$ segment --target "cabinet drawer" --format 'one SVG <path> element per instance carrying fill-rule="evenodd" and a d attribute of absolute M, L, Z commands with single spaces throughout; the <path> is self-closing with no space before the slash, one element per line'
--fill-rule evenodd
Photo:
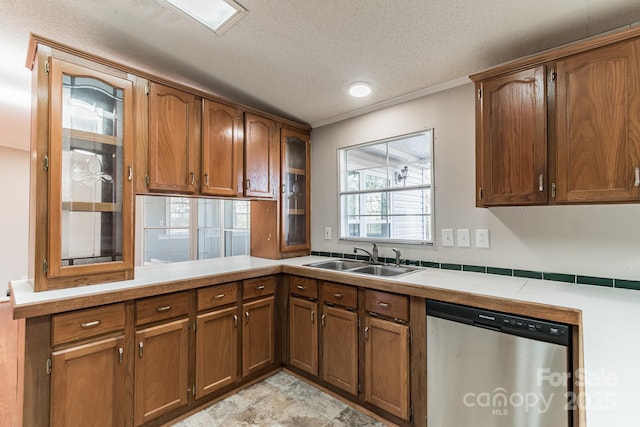
<path fill-rule="evenodd" d="M 253 298 L 271 295 L 274 293 L 275 287 L 275 277 L 273 276 L 259 278 L 247 280 L 243 281 L 243 300 L 251 299 Z"/>
<path fill-rule="evenodd" d="M 327 303 L 355 309 L 357 308 L 357 288 L 355 287 L 329 282 L 323 282 L 321 289 L 323 300 Z"/>
<path fill-rule="evenodd" d="M 135 302 L 136 326 L 149 323 L 174 318 L 188 314 L 189 300 L 187 291 L 179 293 L 164 295 L 139 300 Z"/>
<path fill-rule="evenodd" d="M 197 310 L 199 311 L 222 306 L 236 302 L 238 298 L 238 282 L 223 284 L 209 287 L 197 290 Z"/>
<path fill-rule="evenodd" d="M 407 321 L 409 320 L 409 299 L 407 296 L 372 290 L 365 290 L 365 310 L 368 312 L 378 314 L 387 317 Z"/>
<path fill-rule="evenodd" d="M 123 303 L 122 303 L 54 315 L 52 317 L 52 345 L 55 346 L 63 343 L 76 341 L 124 329 L 125 321 L 125 311 Z"/>
<path fill-rule="evenodd" d="M 290 279 L 289 290 L 290 294 L 315 299 L 317 299 L 318 295 L 317 290 L 317 280 L 313 279 L 295 276 L 291 276 Z"/>

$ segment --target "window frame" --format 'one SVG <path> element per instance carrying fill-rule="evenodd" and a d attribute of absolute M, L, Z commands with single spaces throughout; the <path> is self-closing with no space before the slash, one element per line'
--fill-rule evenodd
<path fill-rule="evenodd" d="M 136 222 L 142 226 L 135 228 L 140 231 L 136 233 L 136 266 L 154 265 L 154 263 L 145 261 L 145 231 L 148 229 L 163 230 L 168 233 L 172 230 L 185 230 L 189 240 L 188 251 L 188 261 L 170 261 L 166 263 L 196 261 L 228 257 L 226 253 L 226 232 L 232 232 L 245 231 L 249 233 L 249 241 L 251 232 L 250 223 L 250 206 L 247 208 L 247 212 L 237 212 L 235 206 L 231 210 L 232 224 L 234 223 L 236 215 L 248 217 L 247 228 L 226 227 L 225 216 L 225 202 L 246 202 L 250 205 L 250 201 L 246 199 L 237 199 L 202 197 L 189 197 L 181 195 L 165 194 L 144 194 L 136 198 Z M 153 197 L 169 199 L 173 198 L 186 199 L 189 207 L 189 220 L 187 226 L 146 226 L 144 211 L 144 197 Z M 199 258 L 199 231 L 208 229 L 214 229 L 219 230 L 220 234 L 219 250 L 220 256 L 209 258 Z M 198 221 L 198 200 L 215 200 L 219 202 L 217 207 L 219 223 L 218 227 L 200 227 Z M 171 214 L 171 202 L 166 202 L 165 207 L 165 218 L 169 218 Z"/>
<path fill-rule="evenodd" d="M 352 145 L 337 147 L 337 187 L 338 241 L 370 242 L 430 246 L 435 246 L 435 183 L 434 128 L 427 128 L 422 130 Z M 388 186 L 383 189 L 362 189 L 368 175 L 376 175 L 367 173 L 363 176 L 362 171 L 347 171 L 346 166 L 346 153 L 350 150 L 373 145 L 388 144 L 392 142 L 412 137 L 421 134 L 429 134 L 430 170 L 430 183 L 426 184 L 398 187 Z M 425 204 L 422 214 L 425 227 L 429 228 L 430 240 L 420 240 L 377 237 L 353 237 L 348 235 L 350 226 L 357 224 L 362 233 L 363 228 L 375 223 L 391 224 L 387 221 L 379 222 L 374 221 L 370 222 L 362 221 L 363 215 L 360 215 L 361 220 L 356 222 L 348 222 L 349 213 L 344 214 L 348 217 L 343 222 L 343 196 L 359 196 L 358 202 L 361 213 L 366 207 L 366 196 L 373 193 L 391 195 L 398 192 L 416 191 L 414 190 L 426 191 L 430 193 L 430 203 Z M 360 190 L 343 190 L 343 172 L 348 174 L 353 173 L 359 173 Z M 387 203 L 392 204 L 392 197 L 389 197 Z M 388 216 L 393 217 L 392 209 Z M 389 165 L 387 153 L 387 169 Z"/>

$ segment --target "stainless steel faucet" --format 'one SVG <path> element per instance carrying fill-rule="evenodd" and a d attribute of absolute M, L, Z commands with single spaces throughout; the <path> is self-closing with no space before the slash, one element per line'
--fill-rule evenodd
<path fill-rule="evenodd" d="M 400 261 L 401 251 L 396 248 L 392 248 L 396 255 L 396 259 L 395 263 L 397 267 L 398 266 L 400 265 Z"/>
<path fill-rule="evenodd" d="M 377 263 L 378 261 L 378 248 L 376 244 L 377 243 L 373 243 L 372 253 L 362 248 L 356 247 L 354 245 L 353 253 L 357 253 L 358 249 L 359 250 L 366 253 L 370 257 L 372 262 Z"/>

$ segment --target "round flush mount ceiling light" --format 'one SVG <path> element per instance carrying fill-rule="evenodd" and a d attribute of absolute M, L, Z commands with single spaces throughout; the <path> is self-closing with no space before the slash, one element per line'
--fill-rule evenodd
<path fill-rule="evenodd" d="M 371 92 L 371 88 L 369 84 L 365 82 L 358 82 L 351 84 L 349 87 L 349 94 L 354 97 L 364 97 L 368 96 Z"/>

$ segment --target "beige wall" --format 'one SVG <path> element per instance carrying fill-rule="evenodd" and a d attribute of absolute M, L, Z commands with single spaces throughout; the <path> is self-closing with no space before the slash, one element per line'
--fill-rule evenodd
<path fill-rule="evenodd" d="M 435 128 L 435 211 L 436 247 L 400 245 L 404 258 L 478 265 L 640 280 L 640 204 L 625 205 L 524 207 L 480 209 L 475 207 L 474 89 L 471 83 L 348 120 L 314 129 L 312 136 L 312 251 L 351 252 L 354 242 L 338 241 L 336 148 L 431 128 Z M 444 228 L 468 228 L 471 232 L 472 248 L 442 248 L 440 230 Z M 489 228 L 491 249 L 478 249 L 473 246 L 476 228 Z M 380 249 L 381 256 L 393 257 L 389 244 Z M 324 240 L 324 227 L 332 227 L 332 240 Z"/>
<path fill-rule="evenodd" d="M 9 281 L 27 276 L 28 254 L 28 223 L 29 201 L 29 168 L 30 156 L 28 151 L 0 146 L 0 197 L 3 205 L 0 211 L 0 234 L 1 238 L 0 251 L 0 298 L 4 297 Z"/>

